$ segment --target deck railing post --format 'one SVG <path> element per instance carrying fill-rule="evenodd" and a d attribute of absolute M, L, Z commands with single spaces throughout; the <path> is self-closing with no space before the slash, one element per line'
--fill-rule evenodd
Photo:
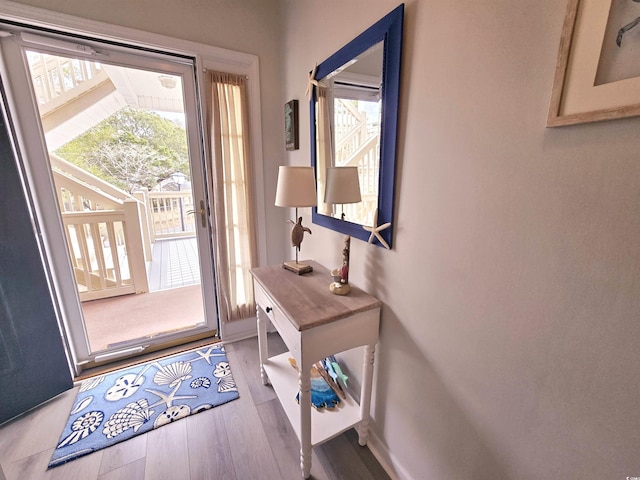
<path fill-rule="evenodd" d="M 132 278 L 136 294 L 143 293 L 147 293 L 149 290 L 146 268 L 141 221 L 141 203 L 135 199 L 124 200 L 125 228 L 126 249 Z"/>
<path fill-rule="evenodd" d="M 152 261 L 152 249 L 151 247 L 152 243 L 155 239 L 152 240 L 149 222 L 150 215 L 149 213 L 148 190 L 142 189 L 133 193 L 133 196 L 142 203 L 141 216 L 141 220 L 143 239 L 144 252 L 146 261 Z"/>

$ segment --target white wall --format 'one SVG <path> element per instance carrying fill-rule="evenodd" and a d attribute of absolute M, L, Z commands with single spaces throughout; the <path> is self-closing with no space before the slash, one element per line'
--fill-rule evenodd
<path fill-rule="evenodd" d="M 635 415 L 640 365 L 636 339 L 640 337 L 640 255 L 636 241 L 640 236 L 640 161 L 639 118 L 550 130 L 544 127 L 566 2 L 543 0 L 535 3 L 510 0 L 406 0 L 394 249 L 387 251 L 353 239 L 350 280 L 383 300 L 382 337 L 378 350 L 373 432 L 388 448 L 400 477 L 420 479 L 617 479 L 640 474 L 640 416 Z M 254 54 L 260 56 L 269 261 L 274 264 L 290 254 L 283 210 L 273 206 L 277 164 L 309 164 L 309 133 L 304 94 L 309 70 L 398 4 L 389 0 L 186 0 L 170 2 L 115 0 L 97 3 L 81 0 L 23 0 L 26 4 Z M 305 237 L 301 253 L 331 267 L 338 265 L 343 236 L 311 224 L 313 234 Z M 293 98 L 301 100 L 301 147 L 297 152 L 283 151 L 283 103 Z"/>
<path fill-rule="evenodd" d="M 384 302 L 374 415 L 374 433 L 388 446 L 400 475 L 417 479 L 613 479 L 640 474 L 640 417 L 635 413 L 640 372 L 638 341 L 640 337 L 640 215 L 640 118 L 547 130 L 545 123 L 566 1 L 499 1 L 410 0 L 406 1 L 394 249 L 390 252 L 353 239 L 350 278 Z M 330 0 L 306 2 L 287 0 L 286 97 L 304 99 L 306 72 L 397 5 L 396 1 Z M 330 267 L 338 265 L 342 236 L 312 224 L 313 235 L 305 237 L 303 252 Z M 289 155 L 290 164 L 308 162 L 308 121 L 303 116 L 301 150 Z"/>

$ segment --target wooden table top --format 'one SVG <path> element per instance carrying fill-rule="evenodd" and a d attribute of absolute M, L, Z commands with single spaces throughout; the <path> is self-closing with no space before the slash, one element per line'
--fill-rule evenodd
<path fill-rule="evenodd" d="M 254 268 L 249 271 L 254 278 L 270 295 L 279 309 L 287 315 L 295 327 L 300 331 L 315 327 L 347 317 L 357 313 L 381 307 L 381 302 L 352 284 L 350 294 L 343 296 L 332 294 L 329 290 L 329 286 L 332 282 L 329 270 L 314 261 L 303 261 L 313 266 L 313 271 L 302 275 L 298 275 L 283 268 L 281 264 Z"/>

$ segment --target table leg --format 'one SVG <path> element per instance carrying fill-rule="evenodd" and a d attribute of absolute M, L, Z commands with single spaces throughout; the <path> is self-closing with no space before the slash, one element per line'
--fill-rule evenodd
<path fill-rule="evenodd" d="M 366 345 L 364 349 L 363 368 L 363 379 L 361 387 L 360 410 L 361 421 L 358 428 L 359 438 L 359 444 L 364 447 L 367 443 L 369 434 L 369 426 L 370 410 L 372 386 L 375 345 Z"/>
<path fill-rule="evenodd" d="M 261 314 L 261 310 L 259 306 L 256 306 L 257 329 L 258 333 L 258 341 L 260 365 L 260 371 L 262 383 L 265 385 L 269 385 L 269 380 L 263 364 L 267 360 L 268 356 L 268 350 L 266 328 L 266 320 Z"/>
<path fill-rule="evenodd" d="M 299 399 L 301 436 L 300 463 L 303 478 L 306 479 L 310 477 L 311 463 L 311 405 L 310 382 L 310 369 L 302 362 L 298 372 L 300 397 Z"/>

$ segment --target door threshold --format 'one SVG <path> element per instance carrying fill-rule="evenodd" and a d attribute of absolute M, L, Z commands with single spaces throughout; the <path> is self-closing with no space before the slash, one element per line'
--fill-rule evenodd
<path fill-rule="evenodd" d="M 104 363 L 100 364 L 95 364 L 82 370 L 80 374 L 74 377 L 74 384 L 92 377 L 107 374 L 119 369 L 126 368 L 157 359 L 199 348 L 208 345 L 219 343 L 222 341 L 215 331 L 213 334 L 208 333 L 206 337 L 196 339 L 190 342 L 171 345 L 158 346 L 154 349 L 153 347 L 146 349 L 144 353 L 135 356 Z"/>

